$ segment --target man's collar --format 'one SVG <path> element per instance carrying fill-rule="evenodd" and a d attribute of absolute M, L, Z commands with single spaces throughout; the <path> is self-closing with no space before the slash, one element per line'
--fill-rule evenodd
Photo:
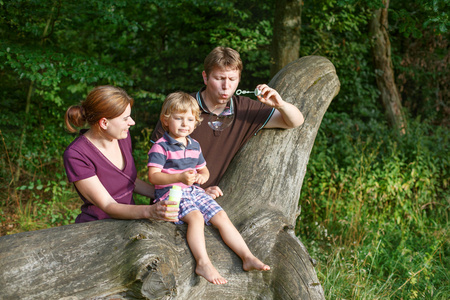
<path fill-rule="evenodd" d="M 198 91 L 196 95 L 196 99 L 200 108 L 206 113 L 211 113 L 208 109 L 206 105 L 202 96 L 202 92 L 207 88 L 205 86 Z M 234 114 L 234 107 L 233 96 L 232 96 L 221 114 L 222 115 L 230 115 Z"/>

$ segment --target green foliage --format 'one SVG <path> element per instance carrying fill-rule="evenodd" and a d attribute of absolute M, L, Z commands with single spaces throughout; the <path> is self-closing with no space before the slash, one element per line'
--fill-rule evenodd
<path fill-rule="evenodd" d="M 336 67 L 341 84 L 341 90 L 330 107 L 330 111 L 344 112 L 357 119 L 362 115 L 367 119 L 384 118 L 382 105 L 378 100 L 379 95 L 372 63 L 371 43 L 367 28 L 374 9 L 382 7 L 381 1 L 323 0 L 305 2 L 302 15 L 301 55 L 320 55 L 329 58 Z M 447 67 L 449 57 L 448 46 L 449 35 L 447 30 L 448 22 L 449 1 L 416 0 L 412 2 L 398 1 L 391 1 L 389 8 L 389 30 L 392 49 L 392 56 L 397 83 L 405 106 L 413 118 L 420 116 L 431 117 L 437 123 L 448 124 L 448 108 L 450 71 Z"/>
<path fill-rule="evenodd" d="M 324 285 L 327 298 L 364 299 L 422 299 L 427 298 L 446 299 L 450 292 L 450 281 L 446 267 L 450 262 L 450 242 L 448 238 L 450 201 L 449 184 L 449 135 L 448 130 L 431 126 L 420 120 L 411 120 L 408 132 L 397 140 L 385 125 L 375 123 L 365 124 L 357 120 L 350 120 L 345 114 L 329 113 L 324 119 L 311 156 L 301 195 L 302 214 L 297 225 L 298 233 L 306 243 L 311 255 L 320 261 L 318 268 L 319 278 Z"/>
<path fill-rule="evenodd" d="M 81 212 L 78 204 L 75 208 L 71 203 L 74 199 L 78 202 L 79 200 L 77 196 L 69 186 L 65 178 L 65 174 L 59 173 L 55 173 L 53 179 L 48 180 L 45 185 L 39 178 L 34 182 L 30 182 L 26 185 L 21 186 L 17 188 L 18 193 L 26 194 L 30 200 L 25 203 L 20 202 L 15 213 L 19 216 L 17 223 L 9 233 L 36 230 L 51 227 L 71 224 L 74 223 L 76 216 Z"/>
<path fill-rule="evenodd" d="M 330 111 L 345 112 L 352 117 L 364 117 L 368 119 L 383 118 L 382 109 L 378 100 L 378 91 L 375 80 L 375 76 L 371 62 L 371 53 L 370 42 L 367 31 L 369 21 L 371 17 L 371 10 L 366 6 L 354 1 L 321 0 L 305 2 L 302 17 L 302 29 L 301 56 L 308 55 L 318 55 L 327 57 L 335 65 L 341 84 L 341 90 L 330 106 Z M 334 103 L 340 103 L 336 107 Z"/>
<path fill-rule="evenodd" d="M 415 38 L 421 38 L 423 34 L 421 30 L 425 29 L 430 30 L 439 35 L 447 33 L 450 22 L 449 16 L 450 8 L 450 1 L 446 0 L 417 0 L 413 1 L 409 1 L 407 5 L 402 5 L 403 3 L 392 2 L 392 8 L 393 20 L 398 24 L 399 32 L 404 34 L 405 38 L 411 35 Z"/>
<path fill-rule="evenodd" d="M 74 2 L 48 1 L 26 1 L 14 0 L 0 4 L 0 17 L 4 22 L 0 23 L 1 43 L 0 58 L 3 62 L 0 66 L 0 106 L 4 114 L 0 123 L 5 126 L 19 114 L 25 122 L 16 122 L 17 127 L 24 128 L 22 141 L 35 128 L 37 120 L 33 114 L 38 111 L 41 116 L 46 115 L 45 109 L 49 109 L 45 126 L 60 124 L 65 110 L 70 105 L 77 104 L 94 85 L 111 84 L 121 86 L 137 98 L 134 113 L 138 121 L 137 132 L 153 127 L 164 95 L 176 90 L 195 91 L 202 86 L 201 72 L 203 59 L 211 49 L 219 44 L 232 46 L 240 51 L 246 64 L 245 72 L 254 76 L 243 75 L 243 84 L 253 86 L 261 82 L 268 82 L 269 58 L 268 46 L 270 42 L 272 13 L 270 1 L 249 1 L 241 5 L 233 1 L 223 1 L 219 4 L 215 1 L 157 1 L 145 0 L 129 2 L 104 0 L 98 1 L 82 0 Z M 22 142 L 18 141 L 17 148 L 12 147 L 7 151 L 22 154 Z"/>

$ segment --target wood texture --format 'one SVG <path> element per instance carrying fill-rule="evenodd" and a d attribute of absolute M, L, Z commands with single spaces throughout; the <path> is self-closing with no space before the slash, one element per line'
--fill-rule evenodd
<path fill-rule="evenodd" d="M 297 104 L 305 116 L 305 122 L 299 129 L 279 130 L 266 129 L 252 139 L 236 156 L 220 184 L 226 195 L 218 199 L 238 229 L 254 254 L 273 268 L 268 272 L 243 272 L 241 261 L 223 242 L 216 229 L 209 227 L 205 230 L 208 252 L 213 264 L 230 283 L 216 287 L 194 273 L 195 263 L 185 240 L 186 227 L 163 222 L 108 220 L 66 226 L 0 237 L 0 299 L 208 299 L 324 299 L 323 291 L 306 248 L 294 234 L 293 227 L 300 211 L 298 200 L 310 153 L 323 116 L 331 101 L 339 90 L 339 82 L 333 65 L 326 58 L 311 56 L 302 58 L 290 64 L 277 74 L 269 84 L 277 89 L 286 101 Z"/>

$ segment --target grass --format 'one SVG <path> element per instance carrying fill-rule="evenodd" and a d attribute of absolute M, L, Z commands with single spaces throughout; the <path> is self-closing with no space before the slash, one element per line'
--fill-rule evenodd
<path fill-rule="evenodd" d="M 301 196 L 302 214 L 297 223 L 297 232 L 312 256 L 320 262 L 316 269 L 327 299 L 450 299 L 450 259 L 449 216 L 450 200 L 449 185 L 448 130 L 442 129 L 434 130 L 420 122 L 411 122 L 408 133 L 401 137 L 392 136 L 387 128 L 373 128 L 348 122 L 336 114 L 327 120 L 322 127 L 312 152 Z"/>

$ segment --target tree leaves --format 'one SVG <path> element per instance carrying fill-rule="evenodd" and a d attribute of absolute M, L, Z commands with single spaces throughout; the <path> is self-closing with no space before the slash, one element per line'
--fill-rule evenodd
<path fill-rule="evenodd" d="M 133 81 L 122 71 L 118 70 L 112 66 L 103 64 L 98 60 L 94 58 L 77 54 L 63 54 L 56 49 L 31 46 L 24 46 L 17 44 L 6 44 L 6 50 L 0 50 L 0 57 L 4 59 L 4 63 L 1 68 L 16 73 L 21 80 L 26 79 L 35 83 L 37 90 L 48 91 L 45 93 L 37 93 L 45 96 L 44 100 L 48 100 L 60 104 L 60 97 L 56 97 L 56 94 L 59 90 L 59 85 L 65 80 L 74 80 L 81 83 L 94 84 L 100 81 L 108 82 L 119 85 L 132 85 Z"/>

